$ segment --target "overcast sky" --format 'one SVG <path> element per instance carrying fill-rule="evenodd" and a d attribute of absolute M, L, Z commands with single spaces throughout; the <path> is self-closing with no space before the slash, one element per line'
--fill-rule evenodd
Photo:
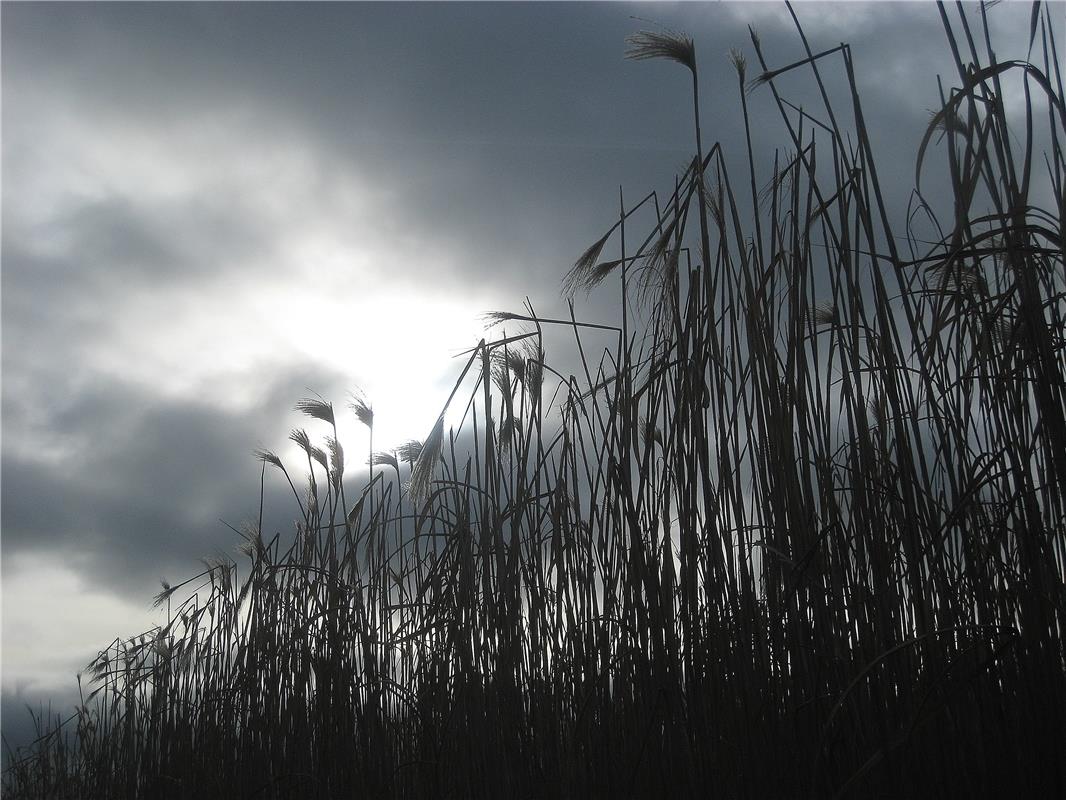
<path fill-rule="evenodd" d="M 76 671 L 111 640 L 151 626 L 150 602 L 162 575 L 174 580 L 194 574 L 199 556 L 235 551 L 236 539 L 218 520 L 239 524 L 257 511 L 260 467 L 250 453 L 262 445 L 287 456 L 286 435 L 303 421 L 291 407 L 313 391 L 340 404 L 359 386 L 375 405 L 379 448 L 426 435 L 462 365 L 452 357 L 481 337 L 483 311 L 520 308 L 527 295 L 540 313 L 565 314 L 558 287 L 568 267 L 614 220 L 620 184 L 633 200 L 654 188 L 668 192 L 693 150 L 689 80 L 678 64 L 624 62 L 624 36 L 658 22 L 693 35 L 700 67 L 705 141 L 721 139 L 731 156 L 743 157 L 738 91 L 727 53 L 737 46 L 754 62 L 746 25 L 755 26 L 775 67 L 803 57 L 786 7 L 770 3 L 612 4 L 4 4 L 2 8 L 2 679 L 5 733 L 12 733 L 20 704 L 51 696 L 69 701 Z M 955 79 L 936 9 L 929 3 L 799 3 L 798 14 L 815 51 L 850 42 L 879 164 L 887 164 L 889 201 L 901 207 L 911 189 L 914 154 L 937 96 L 935 74 Z M 752 96 L 757 156 L 768 179 L 775 148 L 787 145 L 764 92 Z M 992 9 L 1002 52 L 1024 58 L 1029 6 L 1007 2 Z M 594 321 L 610 320 L 607 295 L 580 302 L 579 313 Z M 364 431 L 351 422 L 341 432 L 349 450 L 366 447 Z M 276 516 L 293 515 L 281 485 L 271 485 Z M 813 99 L 806 80 L 796 80 L 794 99 Z"/>

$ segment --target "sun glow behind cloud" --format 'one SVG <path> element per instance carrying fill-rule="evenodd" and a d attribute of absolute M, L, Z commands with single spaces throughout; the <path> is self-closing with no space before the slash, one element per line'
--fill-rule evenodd
<path fill-rule="evenodd" d="M 393 447 L 408 438 L 422 438 L 434 424 L 462 367 L 454 357 L 461 348 L 476 345 L 480 325 L 470 303 L 445 296 L 434 297 L 414 292 L 400 292 L 391 288 L 369 291 L 354 298 L 323 298 L 312 292 L 274 292 L 267 302 L 275 307 L 272 337 L 288 343 L 299 357 L 315 358 L 342 375 L 352 376 L 348 390 L 361 389 L 375 410 L 375 447 Z M 347 405 L 348 397 L 328 397 L 338 409 Z"/>
<path fill-rule="evenodd" d="M 370 437 L 347 408 L 350 391 L 362 388 L 375 409 L 374 449 L 386 449 L 429 433 L 462 366 L 452 357 L 482 336 L 480 312 L 504 304 L 487 290 L 459 286 L 453 276 L 467 265 L 461 241 L 412 224 L 397 186 L 369 176 L 357 152 L 337 154 L 295 123 L 249 107 L 188 109 L 187 114 L 159 116 L 103 107 L 62 91 L 35 91 L 32 79 L 4 99 L 31 113 L 33 124 L 5 124 L 5 196 L 20 198 L 5 208 L 5 270 L 17 269 L 21 283 L 5 282 L 7 324 L 4 333 L 5 426 L 16 416 L 20 424 L 5 430 L 5 455 L 70 475 L 96 464 L 105 426 L 71 435 L 56 427 L 54 406 L 92 386 L 118 387 L 133 400 L 167 409 L 187 404 L 264 420 L 280 375 L 323 376 L 284 400 L 289 404 L 318 393 L 335 404 L 350 476 L 365 469 Z M 129 604 L 111 587 L 79 581 L 76 552 L 68 566 L 33 551 L 5 564 L 4 691 L 70 692 L 74 672 L 112 637 L 140 632 L 153 618 L 146 605 Z M 306 425 L 318 445 L 326 430 L 293 412 L 236 443 L 255 472 L 251 454 L 257 445 L 275 449 L 300 473 L 300 462 L 286 441 L 290 426 Z M 74 547 L 91 548 L 99 535 L 114 537 L 115 531 L 85 531 Z M 122 481 L 122 475 L 97 475 L 102 483 Z M 125 410 L 117 407 L 103 413 L 120 421 Z"/>
<path fill-rule="evenodd" d="M 300 133 L 239 109 L 217 116 L 195 116 L 169 128 L 144 119 L 99 119 L 70 112 L 71 101 L 41 110 L 50 121 L 40 138 L 13 136 L 21 165 L 10 178 L 19 195 L 34 199 L 11 214 L 7 224 L 36 257 L 52 260 L 68 271 L 53 278 L 85 286 L 53 320 L 60 327 L 83 323 L 66 341 L 75 364 L 169 397 L 206 397 L 226 408 L 253 408 L 262 376 L 276 365 L 319 364 L 366 390 L 380 410 L 382 442 L 414 435 L 434 422 L 453 353 L 478 341 L 478 313 L 500 303 L 487 295 L 446 286 L 463 255 L 447 251 L 428 232 L 408 230 L 394 189 L 374 184 L 361 175 L 357 161 L 340 161 L 301 138 Z M 143 245 L 135 252 L 118 252 L 117 234 L 137 227 Z M 419 284 L 397 282 L 397 275 L 424 275 Z M 331 392 L 338 387 L 312 386 L 309 391 Z"/>

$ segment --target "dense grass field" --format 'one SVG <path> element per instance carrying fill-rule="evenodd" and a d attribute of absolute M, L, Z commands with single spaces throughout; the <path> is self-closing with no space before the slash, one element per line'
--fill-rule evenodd
<path fill-rule="evenodd" d="M 895 222 L 883 198 L 875 161 L 847 45 L 781 66 L 752 34 L 748 58 L 734 53 L 738 94 L 768 93 L 780 109 L 782 150 L 727 154 L 701 136 L 696 46 L 681 34 L 641 32 L 629 40 L 629 57 L 670 59 L 693 88 L 695 155 L 670 194 L 623 200 L 616 218 L 563 279 L 571 297 L 601 284 L 615 286 L 623 313 L 613 326 L 539 317 L 534 309 L 490 315 L 492 335 L 474 346 L 438 423 L 425 439 L 388 452 L 344 453 L 335 422 L 344 413 L 373 429 L 373 410 L 360 398 L 342 408 L 317 398 L 300 401 L 309 428 L 291 433 L 307 460 L 290 464 L 262 450 L 263 492 L 292 491 L 295 522 L 258 519 L 242 529 L 244 561 L 216 560 L 184 584 L 163 587 L 164 626 L 103 650 L 82 678 L 84 702 L 77 715 L 13 757 L 3 783 L 6 798 L 1066 797 L 1066 324 L 1066 103 L 1058 51 L 1063 9 L 1045 6 L 1033 10 L 1030 51 L 1014 60 L 996 58 L 980 8 L 944 10 L 945 41 L 958 66 L 940 94 L 915 100 L 938 108 L 912 165 L 916 189 L 907 218 Z M 777 87 L 802 73 L 819 88 L 825 104 L 799 111 Z M 953 198 L 952 215 L 939 219 L 921 194 L 930 180 Z M 555 367 L 544 354 L 546 340 L 569 342 L 577 369 Z M 346 460 L 371 463 L 369 481 L 345 481 Z M 828 74 L 845 77 L 850 95 L 830 102 Z M 1006 93 L 1024 97 L 1024 113 L 1007 118 Z"/>

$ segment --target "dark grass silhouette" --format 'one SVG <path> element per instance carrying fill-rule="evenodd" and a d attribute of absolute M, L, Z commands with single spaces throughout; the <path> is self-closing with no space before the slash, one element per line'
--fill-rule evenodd
<path fill-rule="evenodd" d="M 90 692 L 77 716 L 13 757 L 4 797 L 846 797 L 1064 796 L 1066 567 L 1066 346 L 1064 342 L 1064 94 L 1054 32 L 1061 29 L 1061 8 L 1034 7 L 1027 59 L 996 61 L 982 9 L 941 13 L 958 72 L 917 153 L 917 186 L 935 158 L 954 195 L 953 216 L 937 221 L 918 191 L 907 226 L 890 227 L 846 45 L 776 69 L 751 35 L 758 75 L 735 53 L 739 90 L 772 93 L 793 155 L 766 162 L 749 148 L 740 185 L 717 145 L 704 150 L 696 105 L 696 156 L 666 201 L 652 193 L 638 206 L 652 226 L 634 238 L 634 207 L 580 258 L 564 282 L 571 292 L 619 280 L 624 314 L 619 329 L 503 312 L 491 320 L 526 327 L 473 348 L 448 404 L 464 421 L 446 430 L 443 415 L 425 442 L 372 456 L 371 481 L 357 491 L 346 485 L 332 404 L 301 400 L 314 431 L 292 435 L 307 454 L 306 471 L 261 450 L 264 468 L 291 485 L 299 515 L 295 542 L 252 524 L 244 532 L 246 563 L 212 562 L 185 587 L 163 587 L 168 623 L 147 635 L 113 643 L 91 666 Z M 688 67 L 697 99 L 696 48 L 676 33 L 641 33 L 631 39 L 631 58 L 668 58 Z M 804 69 L 822 90 L 825 106 L 801 113 L 777 92 L 777 77 Z M 543 358 L 547 328 L 569 331 L 582 357 L 577 375 L 559 374 Z M 1007 82 L 1024 90 L 1025 116 L 1009 130 L 1003 100 Z M 851 94 L 833 106 L 821 75 L 843 68 Z M 1040 169 L 1059 205 L 1040 208 L 1033 187 Z M 596 358 L 585 343 L 606 329 L 616 343 Z M 911 224 L 919 211 L 937 235 L 923 242 Z M 352 410 L 372 428 L 371 407 L 360 397 Z M 629 309 L 644 302 L 639 326 Z"/>

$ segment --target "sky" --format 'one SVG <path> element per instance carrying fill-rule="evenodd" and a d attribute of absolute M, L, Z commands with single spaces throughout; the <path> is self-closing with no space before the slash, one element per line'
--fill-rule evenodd
<path fill-rule="evenodd" d="M 668 193 L 693 151 L 691 83 L 679 64 L 624 61 L 624 36 L 662 24 L 696 39 L 705 142 L 720 140 L 732 159 L 744 158 L 739 91 L 727 52 L 737 47 L 755 64 L 746 26 L 756 27 L 774 67 L 802 58 L 802 45 L 782 3 L 559 4 L 6 3 L 2 4 L 2 187 L 0 507 L 3 729 L 13 742 L 25 737 L 25 704 L 72 702 L 77 671 L 116 636 L 131 636 L 155 624 L 150 602 L 163 576 L 175 582 L 198 572 L 200 557 L 236 552 L 238 538 L 227 528 L 257 515 L 261 466 L 251 452 L 265 446 L 292 460 L 287 432 L 308 422 L 292 409 L 297 400 L 317 394 L 341 406 L 360 388 L 375 408 L 375 450 L 428 434 L 463 364 L 455 356 L 485 335 L 483 312 L 520 309 L 527 298 L 542 315 L 566 315 L 559 284 L 570 265 L 617 217 L 619 187 L 634 201 L 652 189 Z M 877 157 L 891 167 L 883 177 L 890 203 L 902 210 L 912 187 L 914 156 L 937 98 L 935 75 L 955 77 L 935 6 L 924 2 L 800 3 L 796 11 L 815 52 L 849 41 Z M 751 95 L 756 157 L 766 178 L 784 135 L 766 92 Z M 1030 6 L 1008 2 L 991 9 L 1002 53 L 1024 58 Z M 578 316 L 597 323 L 614 321 L 613 295 L 606 291 L 577 299 Z M 270 519 L 296 518 L 287 486 L 267 482 Z M 367 432 L 344 413 L 340 438 L 349 452 L 366 452 Z M 816 103 L 808 80 L 783 81 L 794 101 Z"/>

